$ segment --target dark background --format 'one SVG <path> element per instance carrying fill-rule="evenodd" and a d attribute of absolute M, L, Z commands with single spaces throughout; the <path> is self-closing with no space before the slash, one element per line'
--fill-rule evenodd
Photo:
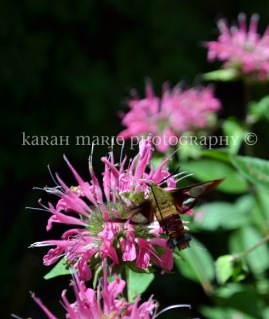
<path fill-rule="evenodd" d="M 117 114 L 121 110 L 125 110 L 124 101 L 132 88 L 137 88 L 142 98 L 144 94 L 144 80 L 151 77 L 157 94 L 161 93 L 162 82 L 169 80 L 172 86 L 181 81 L 187 85 L 200 84 L 199 74 L 218 68 L 219 64 L 207 64 L 206 51 L 202 46 L 202 40 L 215 40 L 218 34 L 215 23 L 219 17 L 226 17 L 230 21 L 236 21 L 238 13 L 245 12 L 249 18 L 252 13 L 260 13 L 259 29 L 263 32 L 269 21 L 269 1 L 172 0 L 122 1 L 56 0 L 31 0 L 25 1 L 5 0 L 0 3 L 0 22 L 1 142 L 0 156 L 1 160 L 1 261 L 0 282 L 1 318 L 8 318 L 11 312 L 23 317 L 44 318 L 30 297 L 28 291 L 34 291 L 57 312 L 61 307 L 57 302 L 60 298 L 60 292 L 67 287 L 67 278 L 62 278 L 47 282 L 41 279 L 48 270 L 42 264 L 42 257 L 46 250 L 26 248 L 33 242 L 58 236 L 54 231 L 47 234 L 45 230 L 47 214 L 25 210 L 26 206 L 36 207 L 38 199 L 46 194 L 31 189 L 35 186 L 53 185 L 47 168 L 48 164 L 72 185 L 70 174 L 63 160 L 63 153 L 67 156 L 84 178 L 88 178 L 87 161 L 91 147 L 75 145 L 74 140 L 76 135 L 103 136 L 116 136 L 122 128 Z M 163 306 L 175 303 L 190 302 L 195 309 L 202 303 L 209 303 L 201 288 L 176 274 L 178 279 L 159 276 L 158 280 L 153 284 L 149 293 L 153 293 Z M 232 114 L 240 115 L 240 106 L 236 102 L 241 96 L 241 84 L 216 84 L 216 93 L 227 104 L 219 116 L 226 117 Z M 70 136 L 70 145 L 42 146 L 22 146 L 22 131 L 27 135 Z M 95 147 L 94 154 L 97 172 L 102 172 L 99 157 L 107 153 L 107 145 Z"/>

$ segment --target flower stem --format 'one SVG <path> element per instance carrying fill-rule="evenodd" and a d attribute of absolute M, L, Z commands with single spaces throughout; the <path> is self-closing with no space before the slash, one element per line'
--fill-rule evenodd
<path fill-rule="evenodd" d="M 245 126 L 246 130 L 250 131 L 250 124 L 248 120 L 248 117 L 249 103 L 251 99 L 252 93 L 252 83 L 246 80 L 242 83 L 244 84 L 244 88 L 243 107 L 244 112 L 243 115 L 243 122 Z M 251 146 L 246 143 L 244 143 L 244 155 L 250 156 L 254 155 L 253 154 L 252 146 Z"/>
<path fill-rule="evenodd" d="M 239 259 L 240 259 L 251 252 L 258 248 L 258 247 L 262 245 L 268 241 L 269 241 L 269 234 L 260 241 L 251 247 L 242 252 L 235 257 Z"/>
<path fill-rule="evenodd" d="M 124 267 L 123 268 L 121 272 L 121 276 L 122 280 L 124 280 L 126 284 L 125 285 L 124 289 L 122 293 L 124 298 L 129 302 L 128 284 L 128 270 L 126 266 Z"/>
<path fill-rule="evenodd" d="M 247 121 L 248 113 L 248 106 L 251 99 L 252 91 L 252 84 L 250 82 L 246 81 L 243 82 L 244 87 L 244 91 L 243 104 L 244 111 L 243 118 L 244 124 L 248 125 Z"/>

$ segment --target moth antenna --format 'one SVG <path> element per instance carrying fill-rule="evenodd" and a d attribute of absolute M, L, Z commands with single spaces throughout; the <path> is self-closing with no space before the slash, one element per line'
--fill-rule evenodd
<path fill-rule="evenodd" d="M 159 185 L 163 184 L 166 180 L 173 176 L 175 176 L 176 172 L 179 170 L 179 166 L 178 168 L 174 170 L 175 171 L 171 173 L 160 182 L 157 184 Z M 180 174 L 182 173 L 178 173 L 176 174 Z"/>
<path fill-rule="evenodd" d="M 148 185 L 152 188 L 151 189 L 155 202 L 156 202 L 156 205 L 159 211 L 160 215 L 162 219 L 163 220 L 164 220 L 160 207 L 155 194 L 152 187 L 150 186 L 152 185 Z M 169 236 L 168 228 L 167 227 L 165 222 L 164 225 L 164 226 L 167 236 Z"/>
<path fill-rule="evenodd" d="M 176 173 L 179 171 L 180 167 L 178 167 L 170 174 L 170 178 L 172 176 L 174 176 L 179 173 Z"/>
<path fill-rule="evenodd" d="M 177 182 L 181 181 L 181 180 L 191 176 L 194 175 L 185 171 L 179 172 L 177 171 L 181 168 L 179 167 L 176 169 L 159 183 L 157 184 L 159 185 L 163 184 L 167 179 L 173 176 L 178 180 L 175 182 Z M 184 176 L 180 177 L 182 178 L 177 179 L 177 178 L 182 175 L 184 175 Z M 185 175 L 183 174 L 187 174 Z"/>

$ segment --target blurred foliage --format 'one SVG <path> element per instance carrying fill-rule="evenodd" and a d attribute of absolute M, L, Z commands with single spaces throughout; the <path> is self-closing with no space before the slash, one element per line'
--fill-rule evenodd
<path fill-rule="evenodd" d="M 232 21 L 242 11 L 249 15 L 256 11 L 261 14 L 261 28 L 268 24 L 269 4 L 265 1 L 246 2 L 242 0 L 235 2 L 182 0 L 118 1 L 27 0 L 21 1 L 5 0 L 0 3 L 0 37 L 1 41 L 0 60 L 1 107 L 1 170 L 0 179 L 2 200 L 1 229 L 1 301 L 4 306 L 1 310 L 1 318 L 8 318 L 11 312 L 25 317 L 30 316 L 40 318 L 40 312 L 30 299 L 27 291 L 49 292 L 50 300 L 44 300 L 52 310 L 60 308 L 52 304 L 59 298 L 61 289 L 66 288 L 66 281 L 59 279 L 51 289 L 52 282 L 43 283 L 42 276 L 48 271 L 42 267 L 42 252 L 26 249 L 34 241 L 58 236 L 53 231 L 48 235 L 45 231 L 46 215 L 25 211 L 24 206 L 37 206 L 37 201 L 42 194 L 32 191 L 33 186 L 44 186 L 52 182 L 46 167 L 49 163 L 53 171 L 57 171 L 68 181 L 67 170 L 62 159 L 63 152 L 68 156 L 83 176 L 87 177 L 87 160 L 91 146 L 75 146 L 75 137 L 79 135 L 102 135 L 115 136 L 120 130 L 119 110 L 124 110 L 124 100 L 134 86 L 143 96 L 144 79 L 149 76 L 157 89 L 168 79 L 173 85 L 180 81 L 188 85 L 201 81 L 202 77 L 196 74 L 210 72 L 215 67 L 206 63 L 206 54 L 201 41 L 213 39 L 216 34 L 215 19 L 223 15 Z M 230 206 L 225 208 L 221 201 L 213 204 L 223 218 L 212 216 L 208 221 L 191 225 L 213 256 L 209 257 L 207 251 L 202 251 L 205 261 L 227 253 L 227 248 L 231 254 L 249 248 L 250 244 L 259 240 L 267 230 L 264 218 L 268 221 L 267 194 L 259 188 L 245 198 L 246 184 L 254 179 L 245 172 L 241 176 L 235 168 L 229 159 L 227 163 L 219 162 L 218 175 L 229 176 L 222 187 Z M 162 302 L 163 307 L 179 302 L 192 304 L 195 314 L 202 305 L 202 312 L 206 318 L 233 318 L 248 305 L 248 318 L 268 318 L 269 308 L 266 298 L 269 285 L 264 272 L 268 270 L 268 250 L 262 245 L 254 258 L 243 260 L 249 271 L 244 285 L 228 283 L 217 291 L 216 302 L 219 308 L 212 308 L 212 300 L 204 292 L 198 284 L 178 275 L 172 279 L 167 276 L 159 276 L 149 292 Z M 236 82 L 216 84 L 217 94 L 227 106 L 221 115 L 224 119 L 230 116 L 242 116 L 241 105 L 242 85 Z M 70 136 L 70 145 L 32 146 L 22 145 L 22 132 L 30 136 Z M 269 141 L 268 131 L 256 147 L 256 155 L 265 158 L 269 155 L 263 144 Z M 98 173 L 98 158 L 107 152 L 107 145 L 95 147 L 94 155 Z M 201 167 L 195 168 L 195 163 L 187 162 L 183 164 L 188 169 L 193 165 L 195 175 L 203 180 Z M 267 122 L 260 122 L 256 128 L 257 133 L 266 132 Z M 254 88 L 253 99 L 260 93 L 266 91 L 266 87 Z M 259 120 L 267 111 L 249 113 Z M 204 208 L 205 214 L 211 214 L 210 206 Z M 267 108 L 265 99 L 260 106 L 261 110 Z"/>

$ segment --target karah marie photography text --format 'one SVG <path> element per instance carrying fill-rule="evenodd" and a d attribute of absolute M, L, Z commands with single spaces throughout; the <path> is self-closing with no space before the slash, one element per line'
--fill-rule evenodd
<path fill-rule="evenodd" d="M 241 136 L 237 135 L 233 136 L 225 135 L 209 135 L 211 136 L 203 135 L 198 136 L 196 135 L 183 135 L 179 137 L 175 136 L 166 136 L 165 134 L 161 136 L 156 135 L 152 137 L 152 143 L 155 147 L 161 144 L 171 147 L 177 147 L 189 145 L 198 145 L 207 147 L 209 149 L 220 146 L 238 145 L 243 140 L 248 145 L 254 145 L 257 143 L 258 139 L 257 135 L 252 132 L 248 132 Z M 75 136 L 61 135 L 54 135 L 50 136 L 46 135 L 28 135 L 24 132 L 22 132 L 21 146 L 65 146 L 70 145 L 85 146 L 90 146 L 94 145 L 99 146 L 106 146 L 123 145 L 125 142 L 121 136 L 97 136 L 79 135 Z M 133 136 L 130 140 L 130 149 L 134 149 L 139 143 L 144 136 Z"/>

